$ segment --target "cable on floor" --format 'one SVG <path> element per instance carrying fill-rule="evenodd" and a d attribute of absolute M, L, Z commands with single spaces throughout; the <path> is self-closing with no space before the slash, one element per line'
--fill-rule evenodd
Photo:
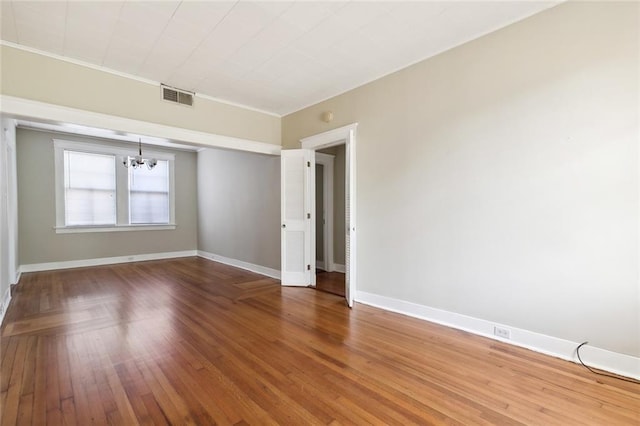
<path fill-rule="evenodd" d="M 580 351 L 579 353 L 580 348 L 588 343 L 588 340 L 579 345 L 576 349 L 576 353 L 581 365 L 591 372 L 595 374 L 620 380 L 636 384 L 640 384 L 640 381 L 634 379 L 630 379 L 623 377 L 615 375 L 598 372 L 587 365 L 583 362 L 580 356 Z"/>

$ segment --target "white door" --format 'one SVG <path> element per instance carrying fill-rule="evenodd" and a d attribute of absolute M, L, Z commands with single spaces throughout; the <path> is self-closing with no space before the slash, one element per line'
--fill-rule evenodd
<path fill-rule="evenodd" d="M 345 295 L 346 301 L 349 307 L 353 307 L 355 294 L 356 272 L 355 264 L 356 252 L 356 240 L 355 236 L 356 226 L 355 191 L 355 130 L 350 129 L 348 133 L 346 148 L 345 195 L 345 230 L 346 234 L 345 239 Z"/>
<path fill-rule="evenodd" d="M 345 295 L 346 301 L 349 307 L 353 306 L 356 289 L 356 258 L 356 216 L 356 161 L 355 157 L 356 149 L 356 134 L 357 122 L 349 125 L 305 138 L 300 140 L 303 148 L 310 149 L 320 149 L 325 148 L 343 143 L 346 143 L 346 183 L 345 191 L 346 195 L 346 221 L 345 225 L 346 237 L 345 235 L 346 242 L 345 265 L 346 269 L 345 286 Z"/>
<path fill-rule="evenodd" d="M 299 149 L 295 150 L 282 150 L 281 156 L 281 284 L 289 286 L 309 286 L 312 282 L 312 273 L 316 270 L 311 268 L 315 263 L 315 247 L 311 216 L 313 205 L 311 198 L 314 176 L 311 167 L 315 167 L 314 151 L 307 149 Z"/>

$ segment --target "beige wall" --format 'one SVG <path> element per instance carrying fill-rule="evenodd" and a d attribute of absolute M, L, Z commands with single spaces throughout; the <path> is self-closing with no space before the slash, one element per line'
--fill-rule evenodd
<path fill-rule="evenodd" d="M 109 257 L 190 250 L 197 249 L 196 178 L 196 152 L 173 151 L 175 155 L 175 210 L 177 226 L 175 230 L 85 233 L 57 234 L 54 229 L 56 219 L 54 177 L 54 149 L 52 139 L 56 138 L 73 141 L 91 141 L 135 148 L 132 144 L 123 145 L 114 141 L 18 128 L 17 133 L 18 207 L 19 221 L 19 261 L 21 265 Z M 165 150 L 154 146 L 154 150 Z"/>
<path fill-rule="evenodd" d="M 199 221 L 198 232 L 198 249 L 217 255 L 226 257 L 273 269 L 280 270 L 280 157 L 216 149 L 206 149 L 198 152 L 198 195 L 197 200 Z"/>
<path fill-rule="evenodd" d="M 159 86 L 135 80 L 45 56 L 6 46 L 0 46 L 1 71 L 0 76 L 0 90 L 2 94 L 95 112 L 171 126 L 279 145 L 281 141 L 280 125 L 281 121 L 279 117 L 197 97 L 193 108 L 172 104 L 161 100 Z"/>
<path fill-rule="evenodd" d="M 298 147 L 297 139 L 357 121 L 358 290 L 417 303 L 577 342 L 587 340 L 594 346 L 634 356 L 640 355 L 639 223 L 638 140 L 639 128 L 639 3 L 569 2 L 359 88 L 283 118 L 283 147 Z M 320 120 L 322 111 L 332 110 L 335 118 L 330 126 Z"/>

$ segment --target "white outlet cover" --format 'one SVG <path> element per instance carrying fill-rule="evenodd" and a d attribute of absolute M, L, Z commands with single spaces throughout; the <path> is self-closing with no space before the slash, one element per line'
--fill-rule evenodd
<path fill-rule="evenodd" d="M 510 339 L 510 330 L 508 329 L 496 326 L 494 326 L 494 335 L 506 339 Z"/>

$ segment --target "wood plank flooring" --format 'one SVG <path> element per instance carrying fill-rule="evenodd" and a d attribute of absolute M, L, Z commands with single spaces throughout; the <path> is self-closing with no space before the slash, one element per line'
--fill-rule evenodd
<path fill-rule="evenodd" d="M 316 270 L 316 290 L 322 291 L 330 293 L 341 296 L 345 297 L 345 274 L 337 272 L 328 272 L 320 270 Z"/>
<path fill-rule="evenodd" d="M 455 330 L 358 304 L 351 310 L 344 306 L 343 298 L 307 288 L 281 288 L 275 280 L 199 258 L 181 259 L 24 274 L 2 326 L 0 404 L 2 425 L 175 424 L 223 425 L 260 424 L 357 424 L 640 425 L 640 386 L 594 375 L 577 365 Z"/>

